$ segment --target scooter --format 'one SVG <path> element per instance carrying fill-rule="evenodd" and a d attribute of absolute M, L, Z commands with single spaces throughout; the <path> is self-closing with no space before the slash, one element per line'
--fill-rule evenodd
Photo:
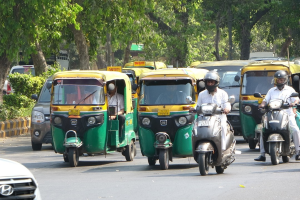
<path fill-rule="evenodd" d="M 288 114 L 283 110 L 290 108 L 289 104 L 281 99 L 274 99 L 269 102 L 267 107 L 260 111 L 265 113 L 262 118 L 262 124 L 258 124 L 256 128 L 256 138 L 260 138 L 260 134 L 264 135 L 263 136 L 263 140 L 265 151 L 270 155 L 272 164 L 277 166 L 279 163 L 279 158 L 282 157 L 282 161 L 285 163 L 289 162 L 289 158 L 293 156 L 296 153 L 294 144 L 289 129 L 289 121 Z M 263 98 L 260 93 L 255 93 L 253 97 Z M 292 93 L 290 97 L 298 97 L 298 93 Z"/>
<path fill-rule="evenodd" d="M 235 146 L 236 142 L 234 138 L 234 132 L 232 127 L 227 120 L 227 126 L 228 130 L 226 136 L 226 150 L 222 152 L 222 135 L 221 137 L 222 130 L 221 125 L 221 121 L 217 114 L 222 114 L 222 109 L 215 104 L 203 104 L 196 109 L 198 117 L 195 121 L 192 138 L 194 158 L 199 165 L 199 171 L 202 176 L 207 175 L 209 170 L 209 166 L 215 168 L 217 174 L 222 174 L 229 164 L 230 165 L 235 159 L 234 155 L 235 153 Z"/>

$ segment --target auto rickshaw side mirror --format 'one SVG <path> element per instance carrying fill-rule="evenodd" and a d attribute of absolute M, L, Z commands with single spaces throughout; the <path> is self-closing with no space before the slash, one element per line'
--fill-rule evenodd
<path fill-rule="evenodd" d="M 136 91 L 138 87 L 138 85 L 134 83 L 132 85 L 132 91 Z"/>
<path fill-rule="evenodd" d="M 261 98 L 262 98 L 261 94 L 259 93 L 254 93 L 254 97 Z"/>
<path fill-rule="evenodd" d="M 50 82 L 47 82 L 46 87 L 49 91 L 50 90 L 52 85 L 52 84 L 51 80 Z"/>
<path fill-rule="evenodd" d="M 300 95 L 296 92 L 294 93 L 293 93 L 289 96 L 292 97 L 298 97 Z"/>
<path fill-rule="evenodd" d="M 240 80 L 240 76 L 236 75 L 234 78 L 235 82 L 239 82 Z"/>
<path fill-rule="evenodd" d="M 235 97 L 236 96 L 232 95 L 230 96 L 228 101 L 232 104 L 235 102 Z"/>
<path fill-rule="evenodd" d="M 294 82 L 298 82 L 299 81 L 299 77 L 300 76 L 297 75 L 293 76 L 293 80 Z"/>
<path fill-rule="evenodd" d="M 31 99 L 38 100 L 38 98 L 37 94 L 32 94 Z"/>

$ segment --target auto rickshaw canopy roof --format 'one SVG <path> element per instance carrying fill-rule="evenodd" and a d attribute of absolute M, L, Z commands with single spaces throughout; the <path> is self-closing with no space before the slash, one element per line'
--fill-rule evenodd
<path fill-rule="evenodd" d="M 152 61 L 143 61 L 145 62 L 145 66 L 134 66 L 134 62 L 130 62 L 125 64 L 124 67 L 125 68 L 142 68 L 159 69 L 167 68 L 166 64 L 162 62 L 158 61 L 157 62 L 155 61 L 156 62 Z"/>
<path fill-rule="evenodd" d="M 215 61 L 204 63 L 202 63 L 196 66 L 195 68 L 209 67 L 224 66 L 240 66 L 242 67 L 248 65 L 252 63 L 258 62 L 259 61 L 247 60 L 224 60 L 222 61 Z"/>
<path fill-rule="evenodd" d="M 200 64 L 203 63 L 213 62 L 211 61 L 194 61 L 196 62 L 192 62 L 189 66 L 188 68 L 194 68 Z"/>
<path fill-rule="evenodd" d="M 291 74 L 291 70 L 290 70 L 289 66 L 284 63 L 272 62 L 262 62 L 258 63 L 254 63 L 246 66 L 241 69 L 241 75 L 248 71 L 271 71 L 284 70 L 288 72 L 288 74 Z"/>
<path fill-rule="evenodd" d="M 179 69 L 173 68 L 167 68 L 169 69 L 164 69 L 152 71 L 144 73 L 140 76 L 140 80 L 144 80 L 161 79 L 190 79 L 194 82 L 193 83 L 197 80 L 199 80 L 203 79 L 208 70 L 203 69 L 185 68 L 177 68 Z"/>
<path fill-rule="evenodd" d="M 135 76 L 138 77 L 143 73 L 146 72 L 153 71 L 151 69 L 147 68 L 123 68 L 122 71 L 123 69 L 125 74 L 128 69 L 128 73 L 130 69 L 132 71 L 133 71 Z"/>

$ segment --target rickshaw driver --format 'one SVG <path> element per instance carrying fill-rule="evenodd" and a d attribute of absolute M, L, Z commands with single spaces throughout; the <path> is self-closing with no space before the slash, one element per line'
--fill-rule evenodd
<path fill-rule="evenodd" d="M 197 107 L 199 107 L 204 103 L 214 103 L 221 107 L 223 110 L 223 114 L 219 115 L 220 119 L 221 119 L 222 135 L 222 150 L 225 151 L 226 149 L 226 142 L 225 137 L 227 133 L 227 118 L 226 114 L 228 114 L 229 113 L 231 109 L 231 105 L 228 101 L 228 94 L 223 90 L 219 88 L 218 87 L 218 86 L 220 82 L 220 78 L 217 72 L 212 71 L 208 71 L 204 77 L 205 87 L 207 89 L 199 93 L 199 95 L 197 103 Z"/>
<path fill-rule="evenodd" d="M 290 103 L 290 107 L 289 109 L 285 109 L 285 111 L 288 115 L 289 121 L 289 128 L 293 135 L 293 139 L 295 147 L 297 154 L 296 152 L 295 160 L 300 160 L 299 141 L 299 135 L 300 133 L 299 128 L 296 123 L 295 116 L 295 115 L 292 108 L 293 107 L 299 102 L 299 98 L 298 97 L 294 97 L 287 99 L 291 94 L 295 92 L 295 90 L 291 87 L 287 85 L 288 79 L 288 74 L 283 70 L 278 70 L 274 75 L 274 83 L 276 87 L 271 88 L 267 93 L 264 99 L 260 105 L 257 107 L 261 108 L 265 107 L 271 99 L 279 99 L 286 100 Z M 260 151 L 261 155 L 257 158 L 253 160 L 257 161 L 266 161 L 264 145 L 262 135 L 261 133 L 260 140 Z"/>
<path fill-rule="evenodd" d="M 165 91 L 161 94 L 160 94 L 155 102 L 157 104 L 173 104 L 171 103 L 178 104 L 184 104 L 186 103 L 186 99 L 187 95 L 183 92 L 181 92 L 177 91 L 177 85 L 167 85 L 166 89 L 168 90 L 166 91 Z"/>

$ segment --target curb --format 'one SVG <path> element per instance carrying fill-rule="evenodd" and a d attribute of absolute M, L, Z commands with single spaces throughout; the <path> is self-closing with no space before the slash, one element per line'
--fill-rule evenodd
<path fill-rule="evenodd" d="M 27 133 L 30 131 L 31 119 L 30 117 L 25 117 L 27 118 L 21 118 L 9 120 L 4 121 L 0 121 L 0 138 L 10 137 L 12 136 L 16 136 Z"/>

